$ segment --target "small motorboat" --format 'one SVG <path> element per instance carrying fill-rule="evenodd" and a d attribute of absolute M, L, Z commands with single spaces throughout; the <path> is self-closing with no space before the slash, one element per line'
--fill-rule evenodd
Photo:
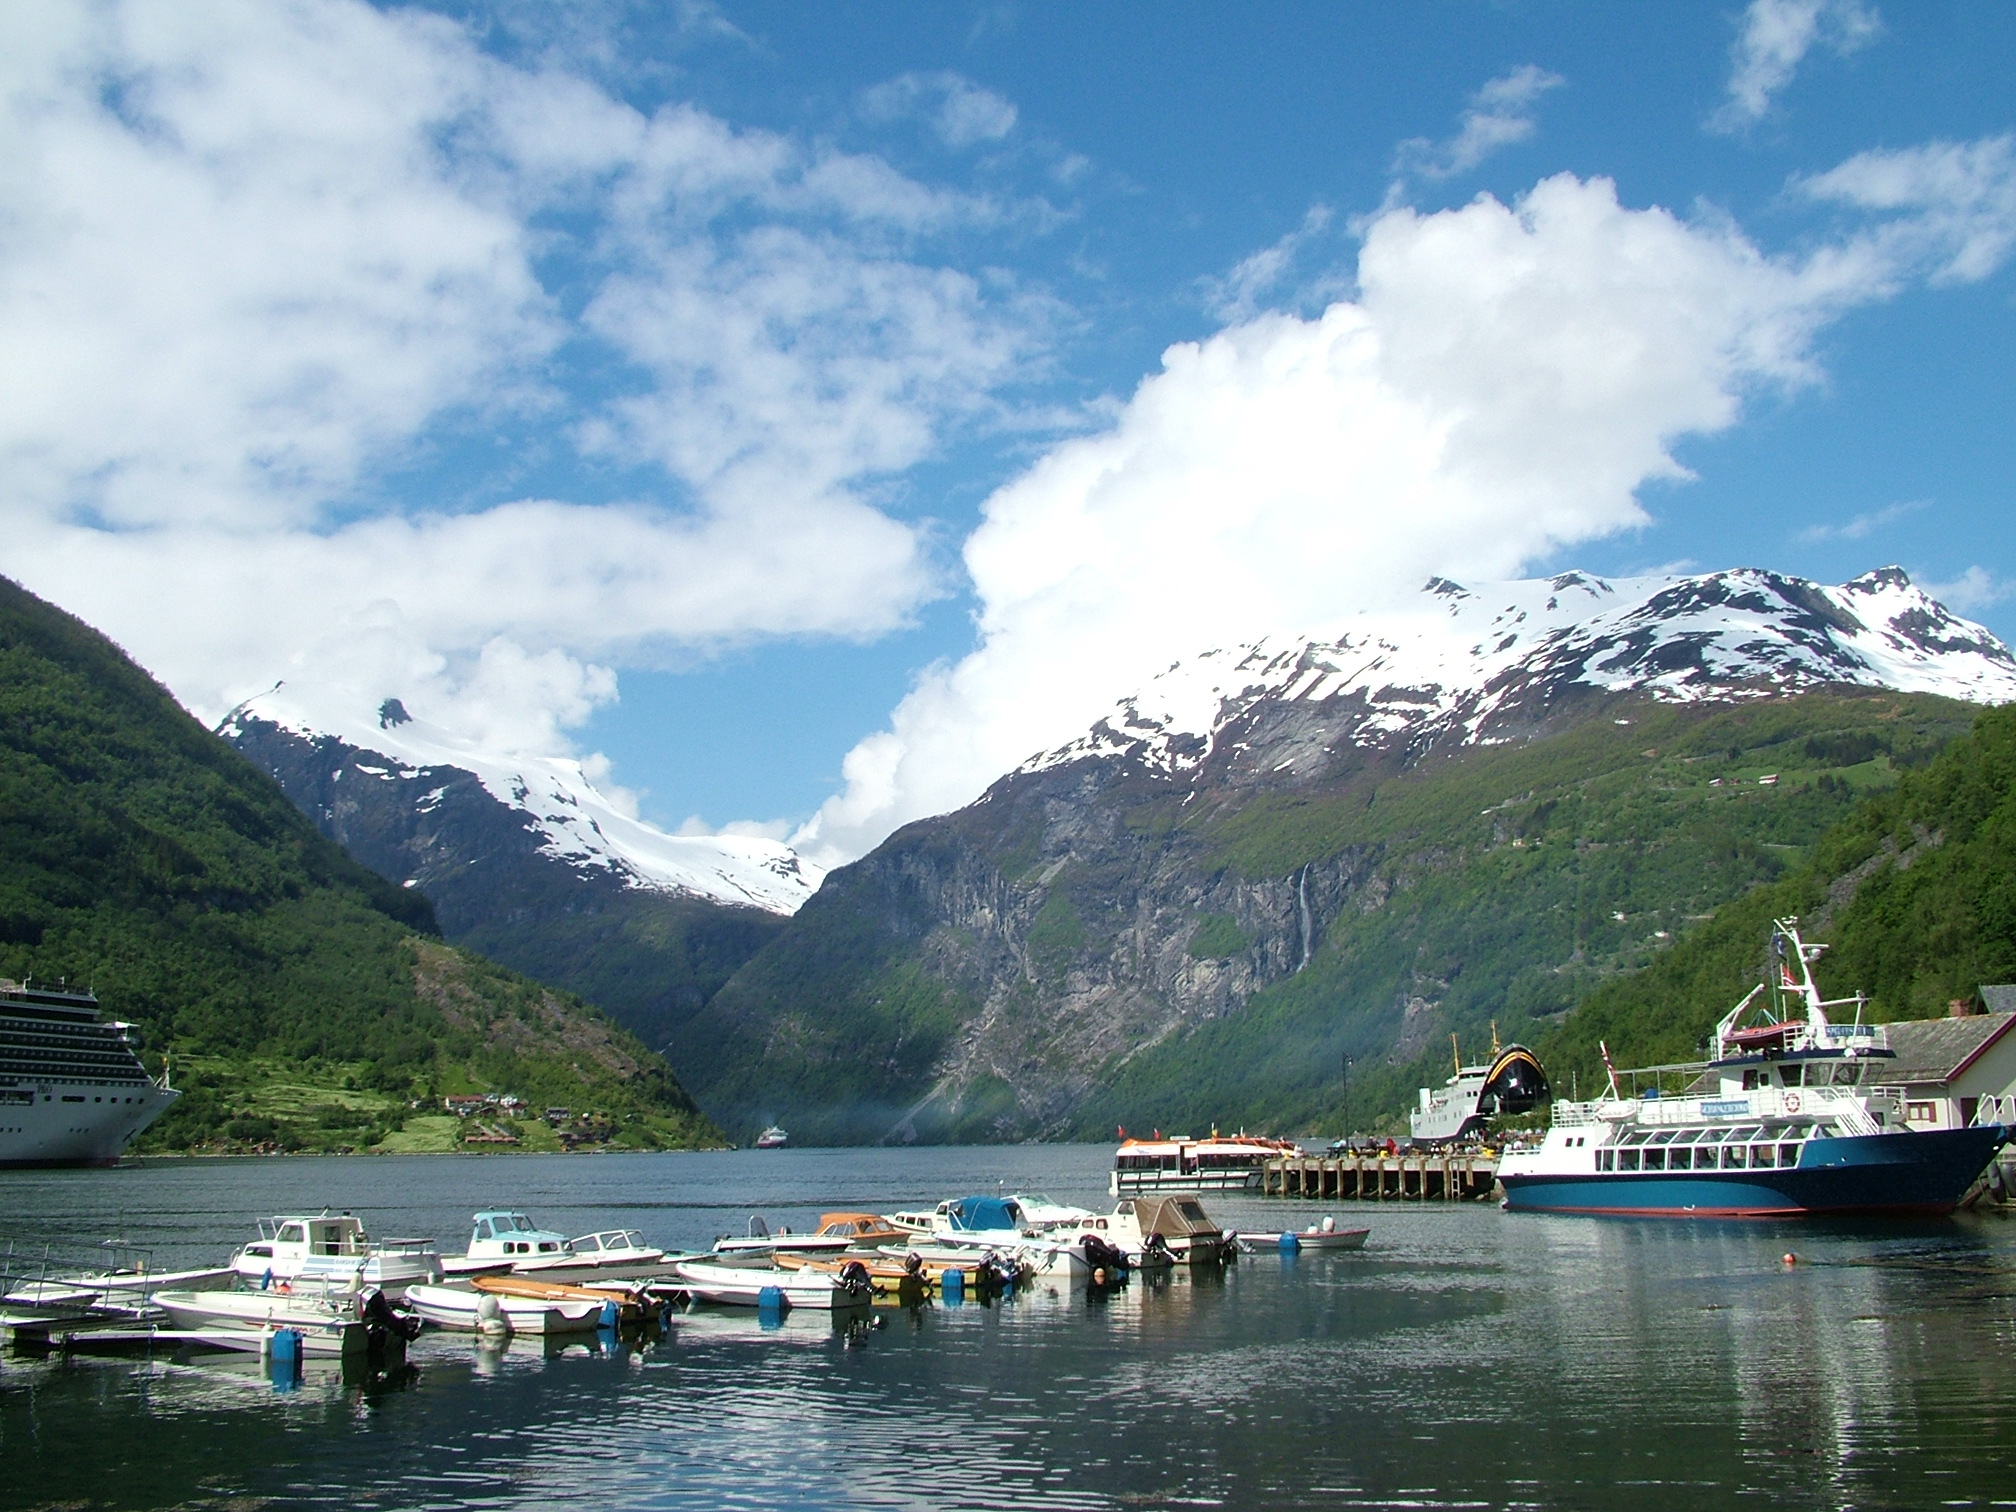
<path fill-rule="evenodd" d="M 826 1233 L 823 1223 L 820 1232 L 802 1235 L 792 1234 L 787 1226 L 781 1226 L 773 1233 L 761 1214 L 750 1216 L 744 1236 L 719 1236 L 713 1247 L 714 1253 L 722 1255 L 766 1255 L 785 1252 L 808 1254 L 838 1254 L 854 1246 L 859 1240 L 853 1231 Z"/>
<path fill-rule="evenodd" d="M 1130 1266 L 1141 1267 L 1175 1264 L 1219 1264 L 1231 1256 L 1232 1244 L 1193 1195 L 1143 1195 L 1119 1200 L 1111 1214 L 1089 1214 L 1073 1223 L 1061 1224 L 1048 1231 L 1048 1238 L 1069 1242 L 1094 1238 L 1121 1251 Z"/>
<path fill-rule="evenodd" d="M 920 1300 L 943 1288 L 946 1271 L 959 1270 L 965 1288 L 992 1293 L 1012 1285 L 1020 1278 L 1019 1269 L 1013 1262 L 989 1255 L 963 1255 L 958 1262 L 927 1262 L 915 1253 L 895 1254 L 877 1253 L 841 1258 L 780 1254 L 774 1258 L 779 1269 L 838 1274 L 849 1265 L 857 1265 L 866 1272 L 877 1297 L 907 1301 Z"/>
<path fill-rule="evenodd" d="M 472 1285 L 420 1285 L 407 1288 L 406 1303 L 426 1322 L 440 1328 L 471 1332 L 541 1335 L 590 1332 L 607 1323 L 615 1324 L 618 1307 L 613 1298 L 600 1295 L 572 1297 L 524 1297 L 478 1290 Z"/>
<path fill-rule="evenodd" d="M 315 1288 L 281 1290 L 277 1287 L 259 1291 L 210 1291 L 186 1289 L 163 1289 L 150 1294 L 149 1299 L 179 1329 L 197 1331 L 221 1329 L 252 1330 L 294 1330 L 310 1353 L 346 1355 L 366 1352 L 370 1344 L 363 1293 Z"/>
<path fill-rule="evenodd" d="M 873 1250 L 906 1243 L 911 1234 L 881 1215 L 863 1212 L 829 1212 L 821 1215 L 820 1225 L 813 1237 L 822 1239 L 845 1238 L 855 1250 Z"/>
<path fill-rule="evenodd" d="M 237 1278 L 229 1267 L 165 1271 L 153 1269 L 151 1253 L 120 1241 L 108 1241 L 99 1248 L 106 1253 L 105 1260 L 73 1264 L 43 1263 L 39 1276 L 15 1278 L 0 1299 L 0 1303 L 33 1308 L 82 1308 L 97 1313 L 139 1314 L 149 1310 L 147 1295 L 154 1290 L 219 1290 L 231 1287 Z"/>
<path fill-rule="evenodd" d="M 556 1282 L 578 1282 L 589 1279 L 645 1277 L 664 1270 L 668 1258 L 663 1250 L 647 1245 L 635 1230 L 604 1231 L 572 1239 L 553 1231 L 541 1230 L 522 1212 L 497 1210 L 474 1214 L 472 1234 L 465 1255 L 446 1257 L 441 1264 L 447 1277 L 511 1273 L 533 1275 Z"/>
<path fill-rule="evenodd" d="M 230 1259 L 231 1272 L 246 1282 L 265 1285 L 304 1280 L 343 1285 L 354 1289 L 373 1285 L 397 1297 L 411 1284 L 440 1282 L 443 1266 L 432 1239 L 400 1238 L 372 1241 L 360 1220 L 348 1213 L 333 1216 L 325 1212 L 314 1216 L 283 1216 L 261 1221 L 259 1238 L 241 1247 Z"/>
<path fill-rule="evenodd" d="M 1242 1250 L 1250 1254 L 1278 1250 L 1287 1234 L 1292 1234 L 1298 1248 L 1303 1250 L 1346 1251 L 1362 1249 L 1369 1234 L 1369 1228 L 1339 1228 L 1334 1217 L 1327 1217 L 1319 1224 L 1311 1224 L 1305 1230 L 1280 1232 L 1239 1232 L 1230 1236 Z"/>
<path fill-rule="evenodd" d="M 677 1262 L 674 1268 L 680 1287 L 699 1300 L 724 1305 L 761 1306 L 766 1304 L 765 1292 L 774 1292 L 786 1306 L 836 1311 L 871 1304 L 874 1288 L 864 1265 L 850 1261 L 835 1273 L 784 1270 L 772 1265 L 729 1264 L 712 1258 Z"/>
<path fill-rule="evenodd" d="M 504 1275 L 475 1277 L 470 1283 L 474 1290 L 491 1295 L 550 1302 L 572 1300 L 606 1303 L 614 1312 L 605 1311 L 601 1323 L 622 1325 L 642 1321 L 646 1311 L 642 1291 L 619 1282 L 608 1282 L 593 1286 L 553 1282 L 533 1276 Z"/>

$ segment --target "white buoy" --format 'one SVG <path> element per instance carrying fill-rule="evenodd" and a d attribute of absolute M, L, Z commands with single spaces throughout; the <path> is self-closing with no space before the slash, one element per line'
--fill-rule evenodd
<path fill-rule="evenodd" d="M 511 1331 L 510 1321 L 503 1311 L 496 1297 L 487 1293 L 478 1300 L 475 1312 L 477 1330 L 486 1333 L 507 1333 Z"/>

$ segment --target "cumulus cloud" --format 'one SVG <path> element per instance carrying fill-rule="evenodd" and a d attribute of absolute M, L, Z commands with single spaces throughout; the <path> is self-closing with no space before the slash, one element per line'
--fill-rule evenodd
<path fill-rule="evenodd" d="M 1440 180 L 1469 171 L 1498 150 L 1529 138 L 1536 128 L 1532 114 L 1542 94 L 1565 83 L 1563 77 L 1528 63 L 1487 82 L 1473 97 L 1460 119 L 1457 135 L 1438 143 L 1420 137 L 1403 142 L 1395 154 L 1394 172 Z"/>
<path fill-rule="evenodd" d="M 1711 129 L 1727 132 L 1739 131 L 1764 118 L 1773 96 L 1790 83 L 1802 61 L 1815 45 L 1824 46 L 1838 55 L 1846 55 L 1871 42 L 1882 30 L 1877 10 L 1859 0 L 1753 0 L 1743 16 L 1741 31 L 1733 49 L 1726 101 L 1709 120 Z"/>
<path fill-rule="evenodd" d="M 1019 115 L 1013 102 L 953 72 L 908 73 L 863 92 L 862 113 L 871 120 L 919 119 L 929 125 L 946 146 L 956 150 L 1002 139 L 1013 130 Z"/>
<path fill-rule="evenodd" d="M 1889 215 L 1876 231 L 1861 238 L 1859 244 L 1879 260 L 1899 270 L 1927 270 L 1934 282 L 1977 282 L 2003 265 L 2016 243 L 2016 136 L 2006 135 L 1970 142 L 1939 142 L 1908 149 L 1871 151 L 1859 154 L 1828 172 L 1801 180 L 1798 186 L 1808 197 Z"/>
<path fill-rule="evenodd" d="M 1392 207 L 1368 223 L 1357 266 L 1358 293 L 1310 319 L 1268 312 L 1170 349 L 1104 432 L 1064 441 L 990 499 L 964 557 L 981 604 L 979 649 L 922 677 L 885 729 L 859 744 L 845 760 L 846 787 L 796 839 L 824 862 L 855 855 L 904 822 L 968 802 L 1002 771 L 1077 734 L 1172 657 L 1259 636 L 1314 630 L 1428 578 L 1504 578 L 1560 548 L 1644 522 L 1636 491 L 1650 479 L 1684 477 L 1673 444 L 1728 427 L 1758 386 L 1795 387 L 1813 379 L 1812 335 L 1846 306 L 1884 296 L 1923 258 L 1901 238 L 1865 229 L 1802 259 L 1772 259 L 1726 222 L 1689 223 L 1662 209 L 1622 206 L 1610 181 L 1560 175 L 1507 206 L 1488 196 L 1437 214 Z"/>
<path fill-rule="evenodd" d="M 664 643 L 700 645 L 774 634 L 876 635 L 939 589 L 919 529 L 875 507 L 879 482 L 931 453 L 951 425 L 987 406 L 1037 342 L 1047 310 L 999 277 L 981 281 L 928 256 L 933 236 L 1017 213 L 1012 206 L 914 181 L 878 159 L 728 124 L 676 102 L 647 116 L 567 73 L 505 65 L 439 17 L 336 0 L 12 9 L 0 14 L 0 461 L 8 480 L 4 569 L 109 630 L 206 715 L 283 675 L 369 698 L 426 689 L 517 749 L 537 749 L 615 690 L 607 668 Z M 644 470 L 636 503 L 479 500 L 461 513 L 429 513 L 379 492 L 386 470 L 502 422 L 544 428 L 548 443 Z M 555 376 L 568 362 L 598 370 L 589 400 Z"/>

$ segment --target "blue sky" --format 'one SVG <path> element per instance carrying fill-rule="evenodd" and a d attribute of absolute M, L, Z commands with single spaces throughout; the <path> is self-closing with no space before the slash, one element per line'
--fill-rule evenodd
<path fill-rule="evenodd" d="M 1893 560 L 2005 636 L 2016 635 L 2010 519 L 2016 353 L 2016 10 L 1993 4 L 1226 6 L 828 5 L 442 5 L 426 11 L 309 0 L 285 12 L 220 4 L 16 13 L 0 70 L 14 173 L 0 180 L 0 369 L 16 373 L 0 454 L 14 479 L 8 572 L 110 630 L 204 715 L 286 675 L 311 716 L 392 694 L 501 746 L 600 752 L 658 822 L 756 823 L 838 858 L 1074 729 L 1157 660 L 1366 608 L 1423 573 L 1769 567 L 1836 581 Z M 1148 388 L 1173 343 L 1199 346 Z"/>

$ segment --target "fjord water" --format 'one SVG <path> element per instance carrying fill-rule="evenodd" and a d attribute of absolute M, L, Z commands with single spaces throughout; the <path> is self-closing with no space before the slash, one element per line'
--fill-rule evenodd
<path fill-rule="evenodd" d="M 502 1351 L 432 1332 L 414 1346 L 410 1380 L 366 1387 L 315 1361 L 298 1389 L 279 1390 L 250 1363 L 0 1362 L 0 1507 L 781 1507 L 1052 1508 L 1257 1507 L 1895 1507 L 2016 1505 L 2016 1222 L 1989 1216 L 1909 1224 L 1748 1224 L 1517 1216 L 1488 1206 L 1210 1203 L 1223 1223 L 1261 1229 L 1327 1212 L 1373 1229 L 1362 1255 L 1249 1256 L 1221 1277 L 1184 1275 L 1101 1299 L 1038 1292 L 995 1305 L 878 1310 L 883 1327 L 849 1333 L 807 1313 L 767 1330 L 752 1313 L 681 1314 L 664 1341 L 640 1349 L 515 1343 Z M 215 1262 L 263 1215 L 331 1207 L 362 1212 L 379 1234 L 431 1234 L 458 1250 L 474 1208 L 511 1204 L 566 1232 L 633 1226 L 664 1246 L 700 1247 L 758 1212 L 797 1229 L 828 1207 L 885 1210 L 975 1191 L 1019 1191 L 1102 1205 L 1108 1149 L 1021 1147 L 613 1156 L 267 1159 L 152 1162 L 110 1171 L 0 1173 L 0 1249 L 91 1244 L 114 1234 L 153 1247 L 157 1266 Z"/>

